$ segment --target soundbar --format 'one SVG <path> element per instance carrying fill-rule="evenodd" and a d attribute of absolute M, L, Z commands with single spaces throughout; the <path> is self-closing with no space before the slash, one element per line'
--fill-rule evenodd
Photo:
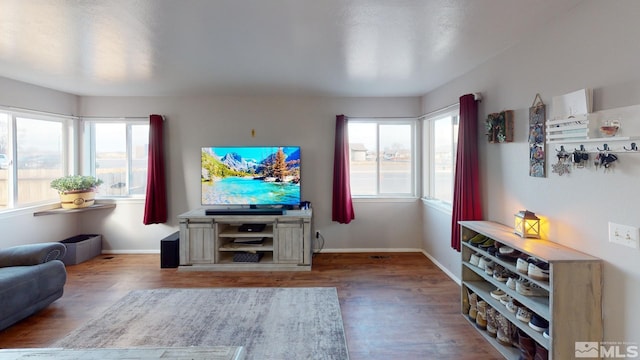
<path fill-rule="evenodd" d="M 206 209 L 205 212 L 206 215 L 283 215 L 283 209 L 268 208 L 264 208 L 248 209 Z"/>

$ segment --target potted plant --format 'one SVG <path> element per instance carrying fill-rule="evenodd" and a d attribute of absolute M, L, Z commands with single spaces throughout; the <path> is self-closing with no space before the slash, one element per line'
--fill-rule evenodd
<path fill-rule="evenodd" d="M 83 208 L 93 205 L 95 201 L 95 192 L 97 187 L 104 182 L 100 179 L 91 176 L 75 175 L 69 175 L 52 180 L 49 186 L 59 192 L 61 203 L 61 207 L 66 209 Z"/>

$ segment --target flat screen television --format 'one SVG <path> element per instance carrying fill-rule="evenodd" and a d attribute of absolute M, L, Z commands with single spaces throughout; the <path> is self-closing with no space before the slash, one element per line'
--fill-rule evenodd
<path fill-rule="evenodd" d="M 224 205 L 228 206 L 239 205 L 261 206 L 292 205 L 299 205 L 301 200 L 301 173 L 300 146 L 213 146 L 201 148 L 201 205 Z"/>

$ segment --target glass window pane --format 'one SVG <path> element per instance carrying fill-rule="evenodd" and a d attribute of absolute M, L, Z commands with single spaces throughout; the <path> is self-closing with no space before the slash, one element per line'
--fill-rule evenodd
<path fill-rule="evenodd" d="M 350 180 L 352 195 L 377 195 L 377 160 L 378 156 L 377 145 L 377 123 L 360 123 L 354 122 L 348 124 L 348 128 L 350 148 Z"/>
<path fill-rule="evenodd" d="M 103 184 L 99 187 L 98 194 L 101 196 L 122 196 L 127 195 L 127 159 L 126 136 L 126 124 L 122 123 L 94 123 L 95 135 L 95 159 L 96 177 L 103 180 Z"/>
<path fill-rule="evenodd" d="M 132 176 L 130 188 L 130 195 L 145 195 L 146 191 L 147 175 L 148 157 L 149 125 L 132 125 Z"/>
<path fill-rule="evenodd" d="M 381 124 L 379 128 L 380 134 L 380 145 L 382 157 L 380 163 L 380 194 L 412 194 L 412 128 L 410 124 L 395 125 Z"/>
<path fill-rule="evenodd" d="M 432 197 L 452 204 L 453 192 L 453 174 L 454 156 L 453 151 L 454 147 L 453 130 L 453 119 L 451 115 L 434 121 L 433 152 L 433 162 L 432 167 L 433 171 L 434 191 Z M 455 132 L 457 137 L 457 130 Z"/>
<path fill-rule="evenodd" d="M 16 118 L 17 144 L 17 202 L 22 204 L 54 199 L 58 197 L 57 192 L 50 188 L 50 181 L 63 175 L 63 124 L 59 122 L 22 118 Z"/>
<path fill-rule="evenodd" d="M 8 114 L 0 113 L 0 209 L 6 209 L 9 203 L 9 177 L 11 173 L 9 169 L 10 160 L 8 128 L 9 124 L 9 118 Z"/>

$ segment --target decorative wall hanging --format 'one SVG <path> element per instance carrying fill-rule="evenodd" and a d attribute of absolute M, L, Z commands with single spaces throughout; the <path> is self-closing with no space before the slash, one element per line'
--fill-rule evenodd
<path fill-rule="evenodd" d="M 488 115 L 485 126 L 489 142 L 492 143 L 513 142 L 514 127 L 513 110 L 508 110 L 497 113 L 492 113 Z"/>
<path fill-rule="evenodd" d="M 529 134 L 528 138 L 529 144 L 529 158 L 530 160 L 529 175 L 533 177 L 545 177 L 545 162 L 546 158 L 544 145 L 545 143 L 545 122 L 546 106 L 543 102 L 539 94 L 536 94 L 532 105 L 529 109 Z"/>

